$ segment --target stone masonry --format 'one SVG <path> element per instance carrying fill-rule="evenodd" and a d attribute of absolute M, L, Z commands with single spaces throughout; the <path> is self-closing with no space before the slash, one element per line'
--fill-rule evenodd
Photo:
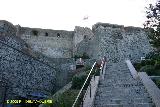
<path fill-rule="evenodd" d="M 102 58 L 100 57 L 106 56 L 109 62 L 117 62 L 128 58 L 129 59 L 134 62 L 140 60 L 140 58 L 145 56 L 148 53 L 153 50 L 146 35 L 147 35 L 143 28 L 127 27 L 125 27 L 123 26 L 104 23 L 98 23 L 93 26 L 93 31 L 95 35 L 95 42 L 91 43 L 96 47 L 94 47 L 95 49 L 92 55 L 97 58 Z"/>
<path fill-rule="evenodd" d="M 70 58 L 72 57 L 73 45 L 73 31 L 54 30 L 45 29 L 31 28 L 24 27 L 20 27 L 19 30 L 19 36 L 29 44 L 32 49 L 33 50 L 41 53 L 49 57 L 56 58 Z"/>
<path fill-rule="evenodd" d="M 1 30 L 0 33 L 0 80 L 6 83 L 7 83 L 7 94 L 6 92 L 7 98 L 5 99 L 13 99 L 19 96 L 24 97 L 32 93 L 39 93 L 47 95 L 50 95 L 55 89 L 56 77 L 55 79 L 56 74 L 56 71 L 54 67 L 47 64 L 37 59 L 26 51 L 26 49 L 30 48 L 28 46 L 25 42 L 15 35 L 16 34 L 16 30 L 13 25 L 7 22 L 5 22 L 5 24 L 1 25 L 0 28 L 5 30 Z M 8 23 L 7 27 L 5 27 L 6 25 Z M 11 33 L 9 32 L 12 31 Z"/>
<path fill-rule="evenodd" d="M 98 23 L 94 25 L 93 24 L 92 30 L 89 28 L 76 26 L 74 30 L 74 31 L 53 30 L 45 29 L 34 28 L 20 27 L 16 27 L 19 28 L 19 33 L 18 33 L 21 38 L 22 39 L 27 42 L 30 47 L 35 51 L 39 52 L 47 56 L 54 58 L 70 58 L 75 56 L 73 55 L 81 55 L 84 53 L 88 54 L 91 57 L 89 58 L 98 59 L 100 58 L 107 54 L 108 61 L 115 62 L 119 61 L 125 58 L 128 58 L 132 60 L 130 61 L 137 61 L 142 57 L 143 57 L 148 53 L 153 50 L 150 44 L 149 43 L 149 39 L 147 38 L 147 34 L 145 30 L 141 28 L 135 27 L 124 27 L 123 25 L 119 25 L 104 23 Z"/>

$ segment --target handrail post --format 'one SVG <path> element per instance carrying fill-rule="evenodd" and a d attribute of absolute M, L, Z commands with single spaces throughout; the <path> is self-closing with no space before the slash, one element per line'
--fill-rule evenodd
<path fill-rule="evenodd" d="M 91 97 L 91 82 L 90 84 L 90 99 Z"/>
<path fill-rule="evenodd" d="M 80 107 L 83 107 L 83 101 L 84 103 L 83 98 L 83 90 L 82 92 L 82 99 L 81 97 L 82 101 L 81 102 L 82 106 Z"/>

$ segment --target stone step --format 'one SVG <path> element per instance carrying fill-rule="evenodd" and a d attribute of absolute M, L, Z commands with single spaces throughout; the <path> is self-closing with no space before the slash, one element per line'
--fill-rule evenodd
<path fill-rule="evenodd" d="M 124 97 L 129 96 L 142 97 L 140 96 L 147 97 L 148 99 L 149 96 L 147 92 L 142 93 L 144 92 L 142 92 L 138 94 L 136 93 L 125 93 L 125 95 L 122 91 L 121 93 L 119 92 L 111 93 L 108 91 L 109 92 L 105 92 L 105 95 L 103 91 L 103 93 L 101 92 L 97 92 L 97 94 L 95 95 L 102 97 L 107 97 L 111 96 L 109 97 L 116 96 L 126 96 Z"/>
<path fill-rule="evenodd" d="M 155 105 L 152 103 L 145 103 L 131 104 L 124 104 L 126 105 L 120 104 L 107 104 L 103 103 L 105 104 L 95 104 L 94 107 L 153 107 Z"/>
<path fill-rule="evenodd" d="M 126 96 L 137 96 L 135 97 L 140 96 L 148 96 L 150 95 L 146 92 L 142 92 L 144 91 L 140 92 L 136 93 L 138 92 L 129 92 L 125 91 L 127 92 L 122 91 L 118 91 L 118 89 L 116 93 L 116 89 L 114 92 L 104 91 L 106 92 L 100 92 L 102 91 L 97 92 L 97 94 L 95 95 L 100 96 L 111 96 L 112 94 L 112 96 L 116 95 L 119 96 L 117 95 Z"/>
<path fill-rule="evenodd" d="M 124 76 L 118 75 L 114 75 L 110 77 L 108 76 L 103 76 L 105 77 L 104 81 L 111 80 L 124 80 L 125 82 L 125 80 L 129 81 L 133 81 L 135 80 L 131 77 L 124 75 L 126 76 L 122 75 Z"/>
<path fill-rule="evenodd" d="M 112 90 L 112 91 L 117 90 L 121 91 L 119 90 L 124 91 L 125 90 L 131 92 L 129 91 L 138 92 L 146 92 L 146 89 L 143 87 L 134 86 L 136 87 L 130 87 L 126 86 L 128 87 L 121 85 L 123 86 L 119 85 L 114 85 L 116 86 L 112 85 L 105 85 L 107 86 L 103 85 L 99 85 L 99 87 L 98 91 L 103 91 L 107 90 L 106 91 Z"/>
<path fill-rule="evenodd" d="M 139 87 L 143 87 L 144 85 L 140 83 L 134 82 L 129 82 L 131 83 L 126 82 L 116 81 L 110 82 L 112 81 L 102 81 L 104 82 L 100 82 L 99 85 L 108 85 L 119 86 L 130 87 L 134 87 L 138 86 Z"/>
<path fill-rule="evenodd" d="M 145 97 L 141 96 L 134 97 L 133 95 L 133 97 L 127 96 L 105 96 L 107 97 L 96 96 L 95 101 L 95 102 L 99 101 L 97 102 L 101 101 L 106 102 L 112 102 L 112 99 L 121 99 L 121 102 L 146 102 L 147 104 L 147 100 L 149 102 L 152 102 L 151 98 L 148 98 L 146 95 Z"/>
<path fill-rule="evenodd" d="M 99 101 L 96 103 L 102 102 L 104 102 L 108 104 L 127 104 L 140 103 L 152 103 L 152 99 L 150 98 L 141 98 L 127 99 L 125 98 L 121 99 L 123 98 L 119 99 L 115 98 L 117 99 L 107 98 L 105 99 L 99 99 L 95 99 L 95 104 L 96 102 L 96 100 Z"/>
<path fill-rule="evenodd" d="M 141 80 L 137 79 L 138 80 L 133 79 L 129 70 L 127 66 L 124 62 L 120 62 L 122 63 L 114 63 L 113 65 L 106 68 L 104 79 L 100 79 L 100 84 L 99 82 L 98 87 L 96 95 L 94 105 L 95 103 L 95 107 L 151 107 L 153 106 L 152 101 L 152 100 L 149 96 Z"/>

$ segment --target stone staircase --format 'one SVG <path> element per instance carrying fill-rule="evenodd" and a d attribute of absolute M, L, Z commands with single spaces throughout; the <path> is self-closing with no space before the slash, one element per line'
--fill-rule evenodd
<path fill-rule="evenodd" d="M 137 79 L 133 79 L 125 61 L 121 62 L 109 64 L 108 64 L 106 68 L 105 73 L 104 79 L 100 79 L 100 83 L 99 83 L 95 99 L 94 103 L 94 107 L 154 107 L 154 105 L 151 98 L 150 99 L 149 95 L 145 89 L 145 88 L 142 83 L 141 80 Z"/>

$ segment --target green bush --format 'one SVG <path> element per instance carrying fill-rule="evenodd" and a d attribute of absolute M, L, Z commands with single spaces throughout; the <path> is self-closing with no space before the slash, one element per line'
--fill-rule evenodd
<path fill-rule="evenodd" d="M 149 60 L 142 60 L 140 64 L 142 65 L 140 66 L 150 65 L 154 65 L 155 64 L 155 60 L 151 59 L 147 59 Z"/>
<path fill-rule="evenodd" d="M 155 70 L 160 70 L 160 64 L 156 64 L 155 66 Z"/>
<path fill-rule="evenodd" d="M 160 80 L 156 80 L 156 84 L 160 89 Z"/>
<path fill-rule="evenodd" d="M 142 66 L 141 67 L 141 63 L 135 63 L 133 64 L 136 70 L 139 71 Z"/>
<path fill-rule="evenodd" d="M 136 70 L 141 72 L 145 72 L 149 75 L 156 75 L 154 76 L 159 75 L 160 75 L 160 53 L 158 52 L 150 52 L 150 53 L 146 55 L 146 60 L 143 60 L 139 63 L 134 63 L 134 66 Z"/>
<path fill-rule="evenodd" d="M 100 68 L 97 67 L 93 69 L 90 75 L 93 76 L 93 75 L 98 76 L 100 75 Z M 87 70 L 86 73 L 88 75 L 90 71 L 91 70 Z"/>
<path fill-rule="evenodd" d="M 160 60 L 156 60 L 155 65 L 154 65 L 156 70 L 160 70 Z"/>
<path fill-rule="evenodd" d="M 154 65 L 155 64 L 155 60 L 151 59 L 150 60 L 146 60 L 146 65 Z"/>
<path fill-rule="evenodd" d="M 64 92 L 65 93 L 60 94 L 56 100 L 53 105 L 49 106 L 42 106 L 45 107 L 71 107 L 73 104 L 79 92 L 79 90 L 73 90 L 71 89 Z"/>
<path fill-rule="evenodd" d="M 100 69 L 97 69 L 94 75 L 96 76 L 100 76 Z"/>
<path fill-rule="evenodd" d="M 147 54 L 145 58 L 148 59 L 158 60 L 159 59 L 160 61 L 160 52 L 151 52 Z"/>
<path fill-rule="evenodd" d="M 85 71 L 91 70 L 92 67 L 90 66 L 85 66 Z"/>
<path fill-rule="evenodd" d="M 145 65 L 147 66 L 143 66 L 140 70 L 140 72 L 145 72 L 149 75 L 155 75 L 155 71 L 154 66 L 150 65 Z"/>
<path fill-rule="evenodd" d="M 153 82 L 158 86 L 156 87 L 160 88 L 160 80 L 157 80 L 153 79 Z"/>
<path fill-rule="evenodd" d="M 72 80 L 72 87 L 70 88 L 75 89 L 81 89 L 81 88 L 85 81 L 87 77 L 87 75 L 82 75 L 80 76 L 74 76 Z"/>

